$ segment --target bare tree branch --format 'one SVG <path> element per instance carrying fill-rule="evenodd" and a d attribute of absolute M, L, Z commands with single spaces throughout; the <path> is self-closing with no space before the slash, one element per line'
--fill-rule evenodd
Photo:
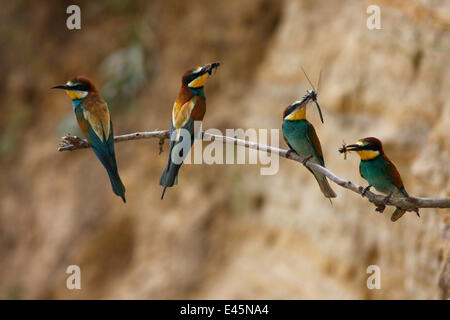
<path fill-rule="evenodd" d="M 157 138 L 161 140 L 168 139 L 170 135 L 168 130 L 161 130 L 163 131 L 143 132 L 139 132 L 117 136 L 114 137 L 114 142 L 116 143 L 124 141 L 144 139 Z M 88 144 L 87 140 L 83 139 L 79 137 L 68 134 L 68 135 L 62 137 L 58 151 L 71 151 L 79 149 L 89 148 L 89 144 Z"/>
<path fill-rule="evenodd" d="M 277 148 L 260 144 L 253 142 L 232 137 L 215 135 L 203 132 L 202 137 L 211 141 L 215 140 L 242 146 L 248 148 L 277 154 L 282 157 L 296 161 L 303 164 L 307 167 L 313 169 L 322 173 L 332 181 L 338 185 L 361 195 L 364 188 L 347 180 L 340 178 L 327 169 L 317 164 L 311 162 L 292 151 Z M 418 198 L 414 197 L 404 198 L 398 198 L 392 197 L 387 199 L 386 196 L 378 195 L 368 190 L 363 194 L 367 199 L 377 207 L 377 211 L 382 212 L 387 204 L 408 211 L 414 211 L 418 208 L 450 208 L 450 198 Z M 169 129 L 160 131 L 146 132 L 139 132 L 117 136 L 114 137 L 115 143 L 124 141 L 155 138 L 160 140 L 159 146 L 161 154 L 164 140 L 169 139 L 170 135 Z M 58 151 L 71 151 L 90 147 L 87 141 L 76 136 L 67 135 L 62 138 Z"/>

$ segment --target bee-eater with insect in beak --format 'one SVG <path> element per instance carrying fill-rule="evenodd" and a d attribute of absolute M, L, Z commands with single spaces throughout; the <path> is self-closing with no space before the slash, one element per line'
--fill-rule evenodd
<path fill-rule="evenodd" d="M 392 161 L 387 157 L 383 150 L 382 144 L 379 139 L 372 137 L 368 137 L 358 141 L 357 143 L 344 146 L 338 150 L 342 153 L 345 153 L 351 151 L 355 152 L 359 155 L 361 160 L 359 168 L 361 176 L 368 181 L 369 186 L 365 187 L 362 193 L 363 194 L 373 186 L 378 191 L 387 195 L 387 199 L 391 197 L 410 197 L 406 191 L 399 173 Z M 402 217 L 405 212 L 404 210 L 397 208 L 391 217 L 391 221 L 395 221 Z M 417 208 L 416 214 L 419 215 Z"/>
<path fill-rule="evenodd" d="M 119 175 L 115 156 L 113 126 L 110 117 L 109 110 L 106 103 L 101 97 L 98 91 L 92 82 L 88 78 L 81 76 L 77 76 L 65 84 L 55 86 L 51 89 L 63 89 L 71 99 L 75 115 L 79 126 L 95 154 L 107 171 L 112 187 L 114 193 L 122 198 L 123 202 L 126 202 L 125 195 L 125 188 L 121 180 Z"/>
<path fill-rule="evenodd" d="M 183 138 L 181 135 L 182 128 L 189 132 L 191 141 L 188 145 L 190 149 L 193 144 L 195 135 L 194 130 L 194 121 L 202 121 L 206 111 L 206 104 L 204 88 L 204 84 L 206 79 L 212 72 L 216 68 L 220 65 L 219 61 L 205 66 L 187 70 L 182 77 L 181 88 L 173 106 L 171 126 L 171 138 L 168 162 L 159 180 L 160 185 L 164 187 L 161 197 L 162 200 L 167 187 L 171 187 L 177 183 L 179 170 L 189 150 L 189 149 L 180 149 L 178 157 L 183 160 L 174 162 L 172 152 L 177 145 L 183 142 Z"/>
<path fill-rule="evenodd" d="M 295 151 L 299 155 L 307 160 L 325 167 L 321 145 L 315 130 L 312 124 L 306 120 L 306 107 L 309 102 L 313 101 L 316 105 L 318 109 L 322 123 L 323 123 L 323 119 L 320 107 L 317 101 L 317 96 L 315 90 L 308 90 L 306 94 L 301 101 L 296 101 L 286 108 L 283 114 L 283 120 L 282 131 L 284 138 L 288 145 L 291 151 Z M 308 168 L 309 171 L 313 174 L 317 181 L 323 194 L 327 198 L 333 198 L 337 196 L 330 186 L 325 175 L 312 169 Z"/>

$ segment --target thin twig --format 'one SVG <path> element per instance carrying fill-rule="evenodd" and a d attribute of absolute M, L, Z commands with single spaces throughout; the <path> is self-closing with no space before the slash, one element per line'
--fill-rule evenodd
<path fill-rule="evenodd" d="M 375 194 L 368 189 L 364 195 L 367 199 L 377 207 L 378 211 L 382 212 L 387 204 L 408 211 L 414 211 L 418 208 L 450 208 L 450 198 L 415 198 L 417 197 L 401 198 L 391 197 L 387 200 L 385 196 Z M 232 137 L 216 135 L 203 132 L 202 136 L 210 141 L 217 140 L 226 143 L 230 143 L 248 148 L 277 154 L 282 157 L 303 163 L 305 159 L 294 152 L 257 143 Z M 305 161 L 305 166 L 316 171 L 323 173 L 325 176 L 338 185 L 361 195 L 363 190 L 363 187 L 341 178 L 337 176 L 329 170 L 315 163 Z M 155 138 L 159 139 L 160 152 L 162 149 L 163 140 L 170 138 L 170 134 L 169 130 L 160 130 L 162 131 L 144 132 L 139 132 L 117 136 L 114 137 L 115 143 L 124 141 Z M 58 151 L 72 151 L 80 149 L 89 148 L 87 141 L 76 136 L 67 135 L 62 138 Z"/>

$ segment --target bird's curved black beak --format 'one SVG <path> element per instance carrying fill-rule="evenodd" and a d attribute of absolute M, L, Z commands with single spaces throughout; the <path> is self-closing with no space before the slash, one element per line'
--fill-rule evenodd
<path fill-rule="evenodd" d="M 345 146 L 346 151 L 357 151 L 364 150 L 364 146 L 359 144 L 353 144 Z"/>
<path fill-rule="evenodd" d="M 324 123 L 323 117 L 320 106 L 319 105 L 316 99 L 313 100 L 317 107 L 320 117 L 322 123 Z"/>
<path fill-rule="evenodd" d="M 212 73 L 212 71 L 220 66 L 220 62 L 213 62 L 215 63 L 208 64 L 203 67 L 201 73 L 203 74 L 208 73 L 210 76 Z"/>
<path fill-rule="evenodd" d="M 71 87 L 66 84 L 62 84 L 64 85 L 57 85 L 50 88 L 52 89 L 58 89 L 71 90 Z"/>

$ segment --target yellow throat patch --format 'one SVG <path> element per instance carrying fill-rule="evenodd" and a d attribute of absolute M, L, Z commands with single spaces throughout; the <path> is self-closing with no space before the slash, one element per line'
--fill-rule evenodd
<path fill-rule="evenodd" d="M 362 160 L 369 160 L 373 159 L 379 155 L 380 154 L 379 151 L 375 151 L 363 150 L 361 151 L 356 151 Z"/>
<path fill-rule="evenodd" d="M 378 151 L 365 150 L 361 150 L 357 151 L 355 150 L 362 160 L 369 160 L 373 159 L 379 155 L 380 155 L 380 152 Z M 362 146 L 364 142 L 360 141 L 359 141 L 355 144 Z"/>
<path fill-rule="evenodd" d="M 86 97 L 87 96 L 87 92 L 80 91 L 66 90 L 65 89 L 66 94 L 73 100 L 82 99 Z"/>
<path fill-rule="evenodd" d="M 298 109 L 291 113 L 286 117 L 285 116 L 285 120 L 302 120 L 306 119 L 306 107 L 302 107 Z"/>
<path fill-rule="evenodd" d="M 188 86 L 192 88 L 196 88 L 203 87 L 206 79 L 208 75 L 206 72 L 205 74 L 195 79 L 188 84 Z"/>

